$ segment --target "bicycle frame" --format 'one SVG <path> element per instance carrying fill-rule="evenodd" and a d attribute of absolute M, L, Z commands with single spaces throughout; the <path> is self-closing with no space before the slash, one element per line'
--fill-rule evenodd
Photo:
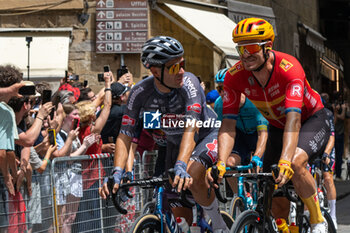
<path fill-rule="evenodd" d="M 250 209 L 252 208 L 248 206 L 248 203 L 244 183 L 246 180 L 247 179 L 243 176 L 239 176 L 239 174 L 235 175 L 236 177 L 237 175 L 238 183 L 238 191 L 237 196 L 241 198 L 242 199 L 244 204 L 245 210 Z M 253 180 L 249 180 L 249 183 L 251 183 L 253 187 L 252 188 L 253 192 L 251 191 L 253 202 L 253 206 L 254 208 L 257 204 L 258 198 L 257 182 Z M 246 171 L 253 168 L 253 165 L 251 164 L 247 165 L 241 165 L 233 167 L 228 167 L 227 166 L 226 171 Z"/>
<path fill-rule="evenodd" d="M 163 200 L 165 193 L 165 189 L 164 184 L 168 182 L 169 179 L 165 178 L 152 178 L 154 179 L 142 180 L 135 180 L 129 183 L 121 184 L 116 194 L 112 194 L 112 199 L 113 203 L 118 211 L 123 214 L 125 214 L 128 212 L 120 206 L 118 196 L 119 191 L 133 186 L 139 186 L 142 188 L 155 188 L 156 206 L 155 210 L 152 214 L 156 215 L 160 219 L 161 225 L 161 232 L 166 232 L 166 226 L 171 233 L 181 233 L 181 230 L 177 223 L 175 218 L 171 210 L 167 210 L 163 208 Z M 194 216 L 196 219 L 197 226 L 201 227 L 202 229 L 206 229 L 212 232 L 210 225 L 206 222 L 202 214 L 201 207 L 197 204 L 193 207 L 199 209 L 197 216 Z M 188 202 L 187 200 L 183 200 L 183 202 Z"/>

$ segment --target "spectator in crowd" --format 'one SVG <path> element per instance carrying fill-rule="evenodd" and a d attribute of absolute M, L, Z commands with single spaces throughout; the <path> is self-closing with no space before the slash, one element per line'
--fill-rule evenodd
<path fill-rule="evenodd" d="M 127 66 L 123 66 L 117 70 L 117 82 L 118 82 L 126 86 L 133 87 L 131 86 L 135 85 L 135 84 L 133 80 L 133 76 L 128 69 Z"/>
<path fill-rule="evenodd" d="M 86 100 L 94 101 L 96 99 L 96 95 L 95 94 L 92 90 L 91 88 L 87 87 L 80 90 L 80 96 L 78 102 L 80 102 Z"/>
<path fill-rule="evenodd" d="M 206 98 L 207 105 L 209 105 L 213 111 L 214 108 L 214 105 L 217 98 L 220 96 L 217 90 L 211 90 L 211 91 L 207 93 Z"/>
<path fill-rule="evenodd" d="M 83 195 L 82 182 L 82 175 L 81 177 L 82 167 L 80 162 L 75 162 L 69 165 L 62 163 L 57 165 L 58 171 L 55 178 L 57 181 L 55 182 L 56 186 L 57 203 L 59 208 L 58 211 L 60 217 L 60 225 L 63 228 L 59 231 L 66 232 L 71 232 L 71 226 L 74 222 L 80 199 Z M 68 151 L 67 156 L 72 156 L 84 155 L 89 147 L 100 139 L 99 135 L 95 134 L 91 134 L 85 137 L 81 144 L 78 138 L 79 125 L 75 125 L 74 122 L 79 122 L 80 119 L 78 110 L 76 106 L 72 104 L 64 104 L 63 107 L 66 117 L 64 118 L 61 130 L 57 133 L 57 141 L 58 149 L 62 148 L 67 144 L 72 145 Z M 66 187 L 70 187 L 69 191 Z"/>
<path fill-rule="evenodd" d="M 335 180 L 341 180 L 342 165 L 343 161 L 344 145 L 344 133 L 345 121 L 347 109 L 347 104 L 343 102 L 343 98 L 338 94 L 336 97 L 335 103 L 332 105 L 333 107 L 335 126 L 335 152 L 336 156 L 335 163 L 335 172 L 336 176 Z"/>
<path fill-rule="evenodd" d="M 4 180 L 0 182 L 2 187 L 5 185 L 11 195 L 15 195 L 14 185 L 12 179 L 16 180 L 17 176 L 17 172 L 16 167 L 13 150 L 15 150 L 14 140 L 18 139 L 18 135 L 17 130 L 14 112 L 11 107 L 6 104 L 13 97 L 21 97 L 18 93 L 19 88 L 25 84 L 20 83 L 22 79 L 17 69 L 11 66 L 0 66 L 0 100 L 2 101 L 0 104 L 0 142 L 1 140 L 0 149 L 0 167 Z M 0 217 L 0 228 L 2 224 L 3 217 Z M 12 175 L 10 175 L 9 168 L 11 168 Z M 5 191 L 5 188 L 1 189 Z"/>
<path fill-rule="evenodd" d="M 120 83 L 116 82 L 111 85 L 112 93 L 112 105 L 109 116 L 105 125 L 101 132 L 101 136 L 103 143 L 102 152 L 114 153 L 115 145 L 115 141 L 119 133 L 119 131 L 127 100 L 127 92 L 131 89 L 127 86 L 125 86 Z"/>
<path fill-rule="evenodd" d="M 89 230 L 95 227 L 100 228 L 100 224 L 99 217 L 100 219 L 99 202 L 99 196 L 97 190 L 99 186 L 98 178 L 100 169 L 101 176 L 105 176 L 105 172 L 103 168 L 104 167 L 98 168 L 98 164 L 93 161 L 83 164 L 83 170 L 82 174 L 83 180 L 83 197 L 81 200 L 78 213 L 76 217 L 76 222 L 81 222 L 89 220 L 86 224 L 77 224 L 75 231 L 79 232 Z M 104 75 L 105 82 L 103 107 L 98 118 L 96 120 L 96 106 L 90 101 L 84 101 L 77 103 L 78 111 L 79 109 L 80 123 L 79 138 L 82 143 L 84 138 L 92 133 L 100 134 L 108 118 L 110 111 L 112 98 L 111 91 L 111 81 L 113 80 L 113 76 L 112 72 L 105 72 Z M 101 139 L 88 148 L 85 154 L 100 154 L 102 151 L 102 141 Z M 85 202 L 89 199 L 89 204 Z M 92 207 L 94 210 L 90 211 Z"/>

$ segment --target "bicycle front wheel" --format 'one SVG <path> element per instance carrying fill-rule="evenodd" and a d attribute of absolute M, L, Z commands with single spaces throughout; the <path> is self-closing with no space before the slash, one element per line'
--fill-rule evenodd
<path fill-rule="evenodd" d="M 332 219 L 330 215 L 326 209 L 322 208 L 321 211 L 327 223 L 328 227 L 328 232 L 331 233 L 336 233 L 336 230 Z"/>
<path fill-rule="evenodd" d="M 221 216 L 223 219 L 223 220 L 228 228 L 229 229 L 231 228 L 234 222 L 233 218 L 230 215 L 230 214 L 224 211 L 220 211 Z M 212 223 L 211 219 L 209 219 L 208 224 L 211 225 Z"/>
<path fill-rule="evenodd" d="M 263 231 L 263 224 L 260 223 L 260 216 L 256 211 L 252 210 L 247 210 L 243 212 L 236 218 L 236 219 L 231 229 L 231 233 L 258 233 Z"/>
<path fill-rule="evenodd" d="M 143 215 L 136 219 L 129 233 L 162 233 L 161 230 L 161 223 L 159 218 L 155 215 L 151 214 L 146 214 L 148 215 Z M 166 227 L 165 224 L 164 227 Z"/>
<path fill-rule="evenodd" d="M 237 196 L 233 199 L 232 199 L 230 207 L 230 214 L 235 221 L 237 217 L 245 210 L 243 201 L 241 197 L 237 197 Z"/>

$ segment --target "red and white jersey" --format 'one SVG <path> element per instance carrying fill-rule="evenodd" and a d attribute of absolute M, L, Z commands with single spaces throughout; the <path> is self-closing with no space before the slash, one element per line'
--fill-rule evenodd
<path fill-rule="evenodd" d="M 224 89 L 225 93 L 223 101 L 223 118 L 229 118 L 236 119 L 239 109 L 240 97 L 241 93 L 245 94 L 258 109 L 267 120 L 274 126 L 283 129 L 286 121 L 286 113 L 293 111 L 301 113 L 301 121 L 303 122 L 323 107 L 319 94 L 311 88 L 305 76 L 304 70 L 296 58 L 287 54 L 275 51 L 271 51 L 274 58 L 274 62 L 271 74 L 265 87 L 262 87 L 251 71 L 246 71 L 240 61 L 230 68 L 226 74 L 224 82 Z"/>

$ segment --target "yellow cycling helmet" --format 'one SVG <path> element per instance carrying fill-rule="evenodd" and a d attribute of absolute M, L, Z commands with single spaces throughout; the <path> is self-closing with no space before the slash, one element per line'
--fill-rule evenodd
<path fill-rule="evenodd" d="M 275 36 L 272 25 L 270 23 L 263 19 L 259 18 L 247 18 L 242 20 L 236 25 L 236 26 L 232 33 L 233 41 L 236 43 L 241 41 L 258 39 L 259 40 L 265 40 L 270 39 L 273 43 Z"/>

